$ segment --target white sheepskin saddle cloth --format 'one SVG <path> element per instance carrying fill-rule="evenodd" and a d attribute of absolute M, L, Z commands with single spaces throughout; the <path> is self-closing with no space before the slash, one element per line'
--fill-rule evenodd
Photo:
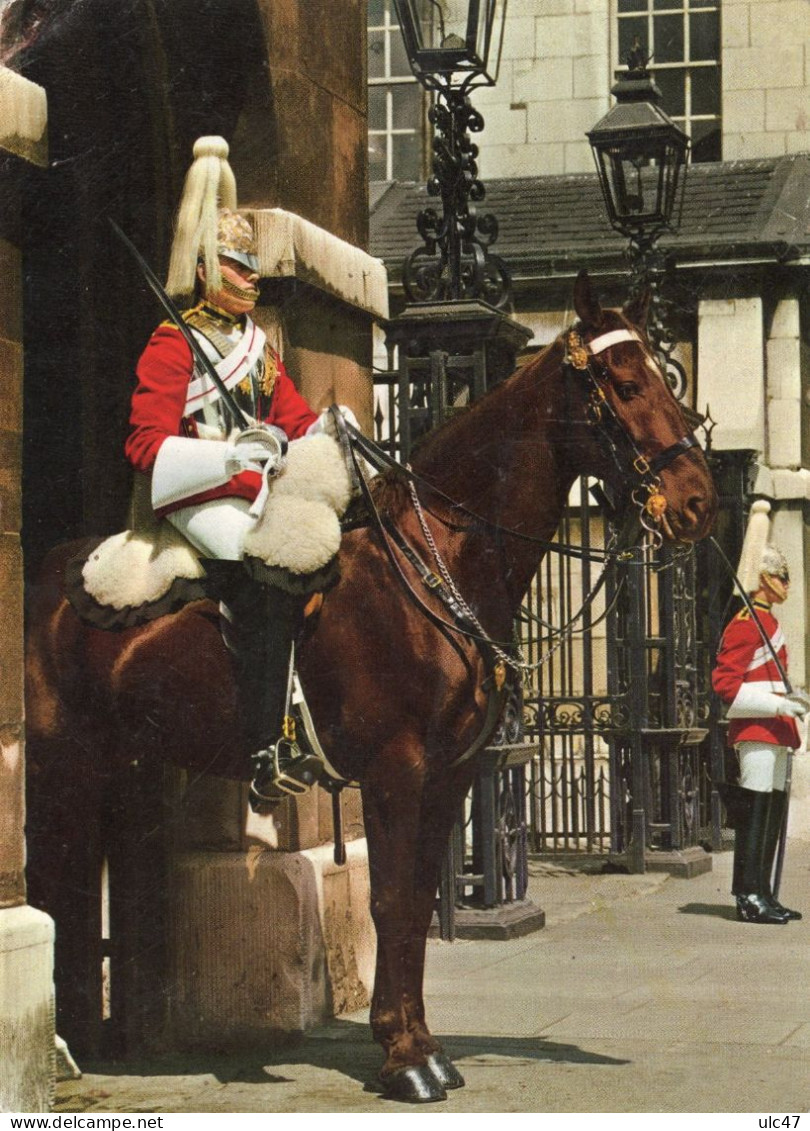
<path fill-rule="evenodd" d="M 334 560 L 340 547 L 340 518 L 345 512 L 351 497 L 351 482 L 339 445 L 330 436 L 320 434 L 293 441 L 289 446 L 285 464 L 280 473 L 271 480 L 266 501 L 254 526 L 244 539 L 244 557 L 260 561 L 270 572 L 269 579 L 287 588 L 309 587 Z"/>
<path fill-rule="evenodd" d="M 164 522 L 145 532 L 125 531 L 105 540 L 90 554 L 82 571 L 86 592 L 100 604 L 119 610 L 157 601 L 166 595 L 174 582 L 179 579 L 194 580 L 204 577 L 204 572 L 197 551 L 168 523 Z"/>
<path fill-rule="evenodd" d="M 333 581 L 335 561 L 341 542 L 340 520 L 351 498 L 351 482 L 338 444 L 331 437 L 321 434 L 291 442 L 283 469 L 271 480 L 264 505 L 244 543 L 244 553 L 256 578 L 298 593 L 311 592 Z M 81 567 L 81 589 L 94 605 L 124 616 L 110 618 L 108 627 L 121 627 L 168 612 L 186 601 L 203 595 L 201 581 L 206 576 L 199 554 L 168 521 L 158 521 L 142 506 L 143 484 L 136 484 L 136 528 L 108 537 L 91 552 Z"/>

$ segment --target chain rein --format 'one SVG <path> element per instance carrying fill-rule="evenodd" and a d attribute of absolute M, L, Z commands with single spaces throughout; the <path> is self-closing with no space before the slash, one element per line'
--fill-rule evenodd
<path fill-rule="evenodd" d="M 515 670 L 528 672 L 538 670 L 550 661 L 556 653 L 575 631 L 574 627 L 601 587 L 608 568 L 614 557 L 613 550 L 616 538 L 614 533 L 607 548 L 607 554 L 596 580 L 580 609 L 558 632 L 560 638 L 534 663 L 527 662 L 518 649 L 517 658 L 509 654 L 491 639 L 473 611 L 458 589 L 436 545 L 412 480 L 408 480 L 408 489 L 425 541 L 431 552 L 439 574 L 462 612 L 482 638 L 486 640 L 498 660 Z"/>

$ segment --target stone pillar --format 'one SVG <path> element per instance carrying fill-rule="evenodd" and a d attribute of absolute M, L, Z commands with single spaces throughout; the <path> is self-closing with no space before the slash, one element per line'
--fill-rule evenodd
<path fill-rule="evenodd" d="M 177 816 L 170 866 L 171 901 L 166 985 L 171 1043 L 175 1046 L 231 1048 L 282 1039 L 369 1004 L 373 983 L 376 938 L 371 920 L 367 850 L 358 791 L 349 789 L 342 798 L 347 862 L 338 866 L 333 860 L 331 800 L 321 788 L 280 803 L 271 814 L 259 816 L 248 810 L 246 785 L 198 776 L 189 784 L 184 773 L 177 771 L 172 809 Z"/>
<path fill-rule="evenodd" d="M 731 299 L 702 299 L 699 304 L 698 356 L 697 361 L 698 387 L 696 404 L 710 407 L 712 419 L 719 421 L 711 436 L 714 450 L 750 449 L 761 453 L 765 451 L 765 417 L 763 315 L 761 297 Z"/>
<path fill-rule="evenodd" d="M 772 468 L 799 468 L 802 463 L 802 402 L 800 313 L 798 299 L 792 296 L 779 299 L 773 316 L 766 346 L 767 438 L 767 463 Z"/>
<path fill-rule="evenodd" d="M 794 582 L 787 601 L 780 614 L 790 653 L 790 676 L 797 686 L 804 686 L 806 681 L 807 604 L 802 579 L 806 578 L 805 533 L 803 517 L 807 479 L 800 471 L 802 463 L 802 389 L 800 311 L 798 298 L 788 296 L 777 301 L 766 345 L 767 465 L 773 476 L 773 495 L 775 503 L 772 515 L 771 538 L 787 556 Z"/>
<path fill-rule="evenodd" d="M 3 185 L 0 222 L 0 491 L 0 591 L 4 597 L 0 631 L 0 1112 L 37 1112 L 49 1109 L 54 1079 L 53 978 L 53 922 L 48 916 L 26 905 L 24 823 L 23 669 L 22 656 L 23 589 L 20 537 L 21 515 L 22 383 L 23 373 L 19 207 L 25 160 L 45 164 L 47 107 L 43 89 L 0 67 L 0 157 Z"/>
<path fill-rule="evenodd" d="M 270 282 L 264 286 L 265 301 L 254 314 L 278 348 L 295 383 L 316 411 L 337 402 L 352 408 L 366 433 L 371 433 L 373 402 L 372 361 L 372 321 L 388 317 L 387 273 L 382 263 L 357 247 L 292 212 L 278 208 L 249 211 L 256 230 L 261 275 Z"/>

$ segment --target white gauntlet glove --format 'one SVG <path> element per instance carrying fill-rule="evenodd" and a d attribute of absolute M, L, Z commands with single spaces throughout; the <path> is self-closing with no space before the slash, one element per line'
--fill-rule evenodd
<path fill-rule="evenodd" d="M 779 713 L 782 714 L 788 714 L 796 718 L 803 718 L 810 710 L 810 698 L 805 691 L 795 691 L 782 698 L 783 708 Z"/>
<path fill-rule="evenodd" d="M 272 475 L 280 471 L 287 448 L 287 437 L 281 429 L 271 425 L 256 425 L 247 429 L 230 439 L 225 454 L 225 468 L 228 475 L 233 476 L 244 470 L 249 470 Z"/>
<path fill-rule="evenodd" d="M 752 684 L 742 684 L 727 713 L 727 718 L 766 718 L 778 716 L 790 716 L 800 718 L 810 710 L 810 701 L 804 692 L 795 692 L 790 695 L 779 695 L 760 685 Z"/>

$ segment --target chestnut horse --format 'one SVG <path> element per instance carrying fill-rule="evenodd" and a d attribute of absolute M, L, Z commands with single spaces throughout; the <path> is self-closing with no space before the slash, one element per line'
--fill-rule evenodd
<path fill-rule="evenodd" d="M 571 486 L 582 473 L 602 479 L 629 508 L 654 498 L 648 513 L 667 539 L 690 543 L 709 533 L 717 501 L 708 469 L 643 334 L 644 309 L 602 310 L 583 272 L 574 287 L 578 325 L 467 410 L 430 435 L 412 461 L 426 522 L 450 577 L 478 620 L 472 633 L 444 624 L 453 618 L 394 543 L 384 548 L 381 527 L 347 532 L 340 551 L 341 581 L 326 596 L 317 624 L 299 650 L 299 672 L 324 750 L 338 772 L 360 783 L 370 863 L 372 913 L 377 933 L 376 971 L 371 1012 L 371 1029 L 386 1054 L 380 1078 L 389 1096 L 415 1102 L 446 1098 L 446 1089 L 464 1082 L 427 1027 L 422 989 L 427 934 L 435 903 L 440 864 L 456 814 L 475 773 L 474 759 L 462 757 L 495 726 L 487 710 L 493 653 L 474 639 L 483 630 L 492 641 L 510 641 L 515 616 L 561 517 Z M 212 605 L 202 601 L 143 627 L 108 634 L 83 625 L 63 598 L 55 571 L 44 578 L 28 637 L 28 733 L 32 772 L 47 775 L 47 750 L 82 759 L 75 769 L 87 785 L 101 760 L 131 759 L 150 746 L 177 765 L 245 778 L 248 751 L 239 748 L 235 691 Z M 403 476 L 389 473 L 378 478 L 373 492 L 378 510 L 432 569 L 436 567 Z"/>

